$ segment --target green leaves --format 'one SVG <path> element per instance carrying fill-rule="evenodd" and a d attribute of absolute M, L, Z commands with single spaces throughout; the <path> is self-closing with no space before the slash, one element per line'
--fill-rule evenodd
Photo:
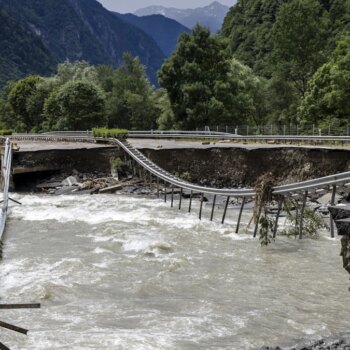
<path fill-rule="evenodd" d="M 305 123 L 309 122 L 319 126 L 332 124 L 336 127 L 349 126 L 350 104 L 350 40 L 347 38 L 340 41 L 329 62 L 320 67 L 308 84 L 308 88 L 299 111 L 299 120 Z"/>
<path fill-rule="evenodd" d="M 246 123 L 254 112 L 253 102 L 251 96 L 254 84 L 254 78 L 252 72 L 237 61 L 233 61 L 227 49 L 227 42 L 216 36 L 211 36 L 208 29 L 196 26 L 191 35 L 185 34 L 180 37 L 177 50 L 170 59 L 165 62 L 159 73 L 160 85 L 167 90 L 174 115 L 175 123 L 184 129 L 193 129 L 207 125 L 241 124 Z"/>
<path fill-rule="evenodd" d="M 53 129 L 64 130 L 89 130 L 95 126 L 103 126 L 106 122 L 104 111 L 105 111 L 105 101 L 102 92 L 94 85 L 90 83 L 81 81 L 71 81 L 60 87 L 57 92 L 52 93 L 50 97 L 45 104 L 45 113 Z"/>
<path fill-rule="evenodd" d="M 272 58 L 277 68 L 282 77 L 292 82 L 300 95 L 304 96 L 307 86 L 307 82 L 312 76 L 320 65 L 324 62 L 324 57 L 323 52 L 326 45 L 326 35 L 329 23 L 328 13 L 323 10 L 318 0 L 293 0 L 281 6 L 272 30 L 273 49 Z"/>

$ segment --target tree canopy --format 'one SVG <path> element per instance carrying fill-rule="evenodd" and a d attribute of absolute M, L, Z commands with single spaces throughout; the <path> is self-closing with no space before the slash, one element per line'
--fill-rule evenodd
<path fill-rule="evenodd" d="M 300 121 L 312 123 L 321 126 L 324 124 L 332 124 L 336 126 L 350 126 L 350 39 L 347 37 L 340 41 L 330 60 L 320 68 L 318 70 L 310 81 L 304 98 L 302 102 L 299 114 Z"/>
<path fill-rule="evenodd" d="M 238 62 L 232 61 L 232 57 L 227 49 L 227 43 L 216 35 L 211 36 L 209 30 L 197 25 L 190 34 L 184 34 L 180 37 L 176 52 L 165 63 L 159 73 L 160 85 L 167 90 L 174 115 L 175 122 L 178 126 L 189 129 L 193 129 L 200 125 L 235 124 L 245 123 L 249 116 L 251 107 L 247 93 L 248 88 L 244 83 L 244 74 Z"/>

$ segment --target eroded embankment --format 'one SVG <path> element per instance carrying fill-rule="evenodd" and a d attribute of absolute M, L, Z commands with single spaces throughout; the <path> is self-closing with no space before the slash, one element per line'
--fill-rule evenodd
<path fill-rule="evenodd" d="M 192 182 L 215 187 L 253 186 L 257 178 L 263 174 L 270 172 L 279 184 L 300 181 L 329 175 L 350 170 L 350 150 L 335 149 L 282 147 L 274 148 L 259 148 L 251 149 L 234 147 L 229 148 L 190 149 L 186 148 L 176 149 L 154 149 L 146 148 L 141 150 L 147 157 L 166 170 L 180 175 L 189 172 Z"/>

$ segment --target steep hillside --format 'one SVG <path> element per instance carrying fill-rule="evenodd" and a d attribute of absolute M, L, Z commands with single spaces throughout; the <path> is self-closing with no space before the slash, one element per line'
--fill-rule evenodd
<path fill-rule="evenodd" d="M 21 78 L 29 74 L 38 74 L 45 75 L 54 71 L 55 65 L 55 61 L 40 39 L 29 30 L 22 26 L 12 18 L 0 7 L 0 45 L 1 49 L 0 60 L 0 88 L 4 85 L 7 80 L 13 79 L 13 80 Z"/>
<path fill-rule="evenodd" d="M 282 4 L 291 0 L 238 0 L 236 5 L 231 8 L 224 21 L 222 29 L 222 33 L 225 37 L 229 38 L 232 51 L 239 60 L 253 68 L 256 73 L 268 77 L 273 73 L 268 63 L 270 54 L 272 50 L 271 30 L 275 22 L 278 11 Z M 319 2 L 329 14 L 330 22 L 328 47 L 331 49 L 335 47 L 335 43 L 338 38 L 342 36 L 345 31 L 349 31 L 350 25 L 350 0 L 323 0 Z"/>
<path fill-rule="evenodd" d="M 160 14 L 164 16 L 175 20 L 187 27 L 192 28 L 198 23 L 202 25 L 210 28 L 212 32 L 216 32 L 220 30 L 224 19 L 230 8 L 216 1 L 211 4 L 207 6 L 193 9 L 185 9 L 169 8 L 162 6 L 152 6 L 137 10 L 134 14 L 138 16 L 146 16 L 156 14 Z"/>
<path fill-rule="evenodd" d="M 58 61 L 71 60 L 85 60 L 94 64 L 106 64 L 117 65 L 121 63 L 123 53 L 128 52 L 140 58 L 141 62 L 147 66 L 148 73 L 152 80 L 156 82 L 156 73 L 164 59 L 164 54 L 152 38 L 138 28 L 116 17 L 95 0 L 0 0 L 0 3 L 4 4 L 12 17 L 17 19 L 39 36 L 46 46 Z"/>
<path fill-rule="evenodd" d="M 174 20 L 166 17 L 162 15 L 152 15 L 139 17 L 135 15 L 131 14 L 123 14 L 115 13 L 118 17 L 140 28 L 155 40 L 158 45 L 162 50 L 166 57 L 169 57 L 175 49 L 177 44 L 178 38 L 181 34 L 185 32 L 189 33 L 191 30 Z"/>

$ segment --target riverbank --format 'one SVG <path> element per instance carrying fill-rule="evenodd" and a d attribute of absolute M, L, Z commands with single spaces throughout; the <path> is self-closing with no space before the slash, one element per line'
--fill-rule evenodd
<path fill-rule="evenodd" d="M 271 347 L 265 346 L 260 349 L 263 350 L 350 350 L 350 333 L 343 333 L 343 334 L 336 336 L 326 338 L 315 341 L 310 341 L 302 343 L 292 347 Z"/>

